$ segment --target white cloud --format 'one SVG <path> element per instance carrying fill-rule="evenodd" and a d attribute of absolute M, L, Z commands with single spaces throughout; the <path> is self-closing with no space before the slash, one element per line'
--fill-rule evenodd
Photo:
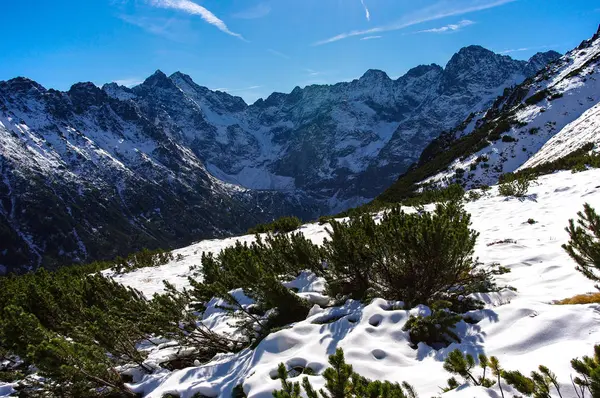
<path fill-rule="evenodd" d="M 287 55 L 276 50 L 272 49 L 267 49 L 267 51 L 274 55 L 284 59 L 289 59 L 291 58 Z"/>
<path fill-rule="evenodd" d="M 378 35 L 374 35 L 372 36 L 366 36 L 360 39 L 361 40 L 370 40 L 379 39 L 383 37 L 384 36 Z"/>
<path fill-rule="evenodd" d="M 250 91 L 256 90 L 263 87 L 264 86 L 258 85 L 254 85 L 256 86 L 253 86 L 242 88 L 235 89 L 221 88 L 214 89 L 214 91 L 221 91 L 229 93 L 239 92 Z"/>
<path fill-rule="evenodd" d="M 220 30 L 232 36 L 245 40 L 243 36 L 230 30 L 224 22 L 207 9 L 189 0 L 149 0 L 150 4 L 155 7 L 180 10 L 192 15 L 198 15 L 206 22 L 216 27 Z"/>
<path fill-rule="evenodd" d="M 517 52 L 521 52 L 535 50 L 546 49 L 552 47 L 556 47 L 554 46 L 548 45 L 544 45 L 542 46 L 525 47 L 519 48 L 506 50 L 498 52 L 498 54 L 508 54 Z"/>
<path fill-rule="evenodd" d="M 370 12 L 367 6 L 366 5 L 364 0 L 361 0 L 361 3 L 365 11 L 365 16 L 368 22 L 369 20 L 370 22 Z"/>
<path fill-rule="evenodd" d="M 377 34 L 382 32 L 400 30 L 411 26 L 448 17 L 455 16 L 497 7 L 518 0 L 442 0 L 437 3 L 429 7 L 424 8 L 407 16 L 391 25 L 381 26 L 365 30 L 356 30 L 339 34 L 324 40 L 314 43 L 315 46 L 331 43 L 351 37 Z"/>
<path fill-rule="evenodd" d="M 271 8 L 268 4 L 264 3 L 260 3 L 255 6 L 243 11 L 233 14 L 232 17 L 242 19 L 256 19 L 261 18 L 267 16 L 271 12 Z"/>
<path fill-rule="evenodd" d="M 417 33 L 444 33 L 449 32 L 458 31 L 467 26 L 474 25 L 472 24 L 476 23 L 470 20 L 463 20 L 455 24 L 449 24 L 445 26 L 439 27 L 441 28 L 435 28 L 414 32 Z"/>
<path fill-rule="evenodd" d="M 138 27 L 146 31 L 159 36 L 162 36 L 171 40 L 178 41 L 182 40 L 181 36 L 176 34 L 175 29 L 182 24 L 173 18 L 159 18 L 141 17 L 129 15 L 119 15 L 118 18 L 127 23 Z"/>
<path fill-rule="evenodd" d="M 141 84 L 143 81 L 143 79 L 137 78 L 128 78 L 124 79 L 116 80 L 113 82 L 115 83 L 122 86 L 131 87 Z"/>

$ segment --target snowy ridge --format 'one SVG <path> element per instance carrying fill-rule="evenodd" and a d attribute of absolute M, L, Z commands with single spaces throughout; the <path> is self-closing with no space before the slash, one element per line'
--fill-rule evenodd
<path fill-rule="evenodd" d="M 545 68 L 534 77 L 516 88 L 512 93 L 520 99 L 517 103 L 505 104 L 496 104 L 497 108 L 490 108 L 486 113 L 498 116 L 480 123 L 471 132 L 476 133 L 501 120 L 508 121 L 511 127 L 502 132 L 503 139 L 488 140 L 485 148 L 454 160 L 446 170 L 422 181 L 426 183 L 445 184 L 457 181 L 469 187 L 496 183 L 501 174 L 537 164 L 543 159 L 551 159 L 568 154 L 569 149 L 585 144 L 588 140 L 597 142 L 596 135 L 597 105 L 600 100 L 600 32 Z M 483 168 L 481 159 L 487 159 Z M 544 148 L 543 153 L 535 154 Z M 557 145 L 562 141 L 566 145 Z M 465 170 L 464 176 L 459 175 Z M 557 138 L 550 142 L 553 137 Z"/>
<path fill-rule="evenodd" d="M 278 364 L 309 366 L 320 374 L 327 366 L 327 358 L 338 346 L 344 349 L 347 361 L 360 373 L 373 379 L 410 382 L 422 397 L 438 395 L 449 374 L 442 369 L 443 360 L 448 353 L 458 347 L 463 353 L 496 355 L 504 368 L 528 373 L 540 364 L 546 365 L 558 375 L 563 397 L 574 398 L 569 376 L 572 372 L 569 362 L 572 358 L 590 354 L 594 345 L 600 341 L 600 308 L 599 304 L 579 305 L 553 305 L 553 301 L 596 290 L 592 283 L 575 270 L 575 264 L 560 246 L 569 239 L 563 229 L 585 202 L 600 207 L 600 169 L 577 173 L 561 172 L 539 178 L 538 185 L 532 187 L 528 198 L 523 200 L 498 196 L 496 186 L 482 199 L 465 204 L 471 214 L 474 229 L 481 233 L 474 253 L 484 264 L 499 263 L 512 271 L 496 278 L 499 286 L 508 285 L 517 289 L 476 295 L 487 304 L 485 309 L 470 312 L 469 316 L 480 321 L 474 325 L 460 321 L 455 329 L 462 341 L 436 351 L 422 342 L 416 351 L 409 347 L 408 333 L 401 330 L 410 314 L 426 313 L 430 310 L 422 305 L 409 310 L 398 310 L 399 303 L 376 299 L 365 305 L 351 300 L 339 307 L 323 308 L 316 304 L 306 319 L 270 335 L 253 350 L 247 349 L 237 354 L 219 355 L 207 364 L 171 372 L 164 370 L 134 381 L 130 386 L 146 397 L 158 398 L 169 392 L 188 398 L 198 392 L 206 396 L 229 398 L 233 388 L 240 383 L 250 398 L 271 398 L 271 391 L 280 388 L 279 380 L 273 380 Z M 122 283 L 140 290 L 149 296 L 162 290 L 163 278 L 181 288 L 187 285 L 186 277 L 193 272 L 190 267 L 198 264 L 203 251 L 216 252 L 238 240 L 249 243 L 254 237 L 245 236 L 234 239 L 205 241 L 173 252 L 184 259 L 154 269 L 146 268 L 115 277 Z M 306 297 L 311 294 L 315 303 L 323 293 L 323 281 L 307 272 L 291 283 Z M 488 389 L 466 385 L 443 396 L 470 397 L 499 397 L 497 387 Z M 309 223 L 299 230 L 314 242 L 320 243 L 326 235 L 325 226 Z M 205 322 L 221 330 L 227 328 L 227 321 L 217 309 L 205 313 Z M 169 350 L 153 350 L 148 358 L 149 363 L 156 363 L 169 354 Z M 315 387 L 323 386 L 323 380 L 319 375 L 309 377 Z M 514 243 L 489 244 L 511 238 Z M 516 392 L 503 385 L 507 397 Z M 529 218 L 535 219 L 535 224 L 526 223 Z M 334 321 L 323 324 L 328 317 Z"/>
<path fill-rule="evenodd" d="M 555 135 L 536 153 L 519 168 L 521 169 L 530 168 L 548 162 L 556 160 L 580 148 L 587 143 L 594 143 L 598 149 L 600 146 L 600 104 L 597 104 L 585 112 L 577 119 L 563 128 L 560 132 Z"/>

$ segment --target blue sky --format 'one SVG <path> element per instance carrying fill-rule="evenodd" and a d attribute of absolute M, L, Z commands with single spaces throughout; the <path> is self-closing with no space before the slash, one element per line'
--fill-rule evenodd
<path fill-rule="evenodd" d="M 593 34 L 600 23 L 600 2 L 595 0 L 54 0 L 3 0 L 0 30 L 0 80 L 26 75 L 49 88 L 65 90 L 77 81 L 91 81 L 99 85 L 113 81 L 128 85 L 141 81 L 157 69 L 169 74 L 179 70 L 192 76 L 197 83 L 211 88 L 224 90 L 252 102 L 275 91 L 289 92 L 296 86 L 334 83 L 359 77 L 369 68 L 382 69 L 395 79 L 415 65 L 434 63 L 445 65 L 451 56 L 463 46 L 475 44 L 521 59 L 527 59 L 536 52 L 552 49 L 565 52 Z"/>

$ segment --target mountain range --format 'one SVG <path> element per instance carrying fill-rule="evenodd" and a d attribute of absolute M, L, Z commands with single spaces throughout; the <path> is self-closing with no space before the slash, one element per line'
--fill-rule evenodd
<path fill-rule="evenodd" d="M 589 143 L 600 146 L 600 27 L 596 34 L 557 60 L 550 63 L 534 76 L 527 79 L 521 84 L 506 90 L 504 94 L 495 100 L 493 105 L 484 111 L 471 115 L 455 128 L 443 133 L 429 144 L 418 161 L 378 198 L 383 201 L 393 201 L 427 185 L 442 186 L 455 183 L 471 188 L 498 183 L 500 175 L 559 159 Z"/>
<path fill-rule="evenodd" d="M 474 45 L 456 52 L 446 66 L 420 65 L 394 81 L 381 71 L 371 69 L 358 79 L 333 85 L 314 85 L 295 89 L 289 94 L 275 93 L 248 106 L 242 99 L 198 85 L 188 76 L 179 72 L 167 76 L 159 70 L 138 86 L 128 88 L 112 83 L 99 87 L 91 83 L 77 83 L 65 92 L 48 89 L 29 79 L 21 77 L 0 82 L 0 242 L 0 273 L 109 258 L 145 247 L 172 247 L 187 244 L 194 240 L 240 233 L 253 225 L 283 215 L 295 215 L 307 219 L 344 210 L 375 198 L 411 166 L 440 134 L 444 137 L 468 117 L 477 120 L 499 95 L 511 91 L 561 56 L 555 52 L 538 53 L 528 61 L 518 61 Z"/>

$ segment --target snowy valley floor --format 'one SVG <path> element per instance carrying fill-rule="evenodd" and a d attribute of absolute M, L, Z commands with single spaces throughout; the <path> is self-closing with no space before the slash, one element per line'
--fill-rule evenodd
<path fill-rule="evenodd" d="M 349 301 L 344 306 L 324 309 L 314 306 L 307 319 L 281 331 L 271 334 L 253 350 L 247 349 L 237 354 L 216 356 L 210 363 L 177 371 L 149 375 L 132 385 L 135 391 L 157 398 L 168 392 L 187 398 L 198 392 L 209 397 L 230 397 L 232 389 L 241 383 L 248 397 L 271 397 L 272 390 L 280 388 L 280 381 L 272 378 L 280 362 L 293 366 L 309 366 L 320 374 L 327 366 L 327 358 L 338 346 L 344 349 L 347 361 L 360 373 L 369 378 L 394 381 L 407 381 L 414 386 L 421 397 L 437 396 L 450 375 L 442 368 L 445 355 L 456 348 L 474 354 L 482 353 L 497 356 L 505 369 L 518 370 L 527 374 L 543 363 L 558 375 L 564 397 L 575 396 L 570 381 L 572 358 L 593 354 L 593 345 L 600 342 L 600 305 L 555 305 L 552 301 L 595 291 L 594 285 L 575 270 L 575 264 L 560 246 L 567 241 L 566 225 L 586 203 L 600 209 L 600 169 L 574 174 L 568 171 L 540 177 L 523 200 L 497 196 L 497 186 L 479 200 L 465 204 L 472 216 L 473 228 L 481 233 L 476 248 L 476 255 L 483 264 L 499 263 L 512 271 L 497 278 L 498 286 L 513 286 L 517 292 L 509 289 L 477 297 L 487 303 L 485 310 L 471 312 L 471 317 L 482 320 L 474 325 L 460 321 L 456 330 L 463 342 L 436 351 L 422 343 L 415 351 L 409 345 L 408 334 L 401 329 L 411 313 L 429 310 L 419 306 L 410 311 L 392 310 L 393 303 L 378 299 L 367 305 Z M 162 279 L 167 280 L 180 288 L 186 286 L 191 267 L 200 265 L 202 251 L 217 252 L 238 240 L 252 241 L 252 235 L 229 239 L 205 241 L 174 251 L 184 258 L 157 268 L 147 268 L 114 277 L 120 282 L 140 290 L 149 296 L 162 290 Z M 293 282 L 301 294 L 317 302 L 322 299 L 323 282 L 308 273 Z M 449 397 L 500 396 L 498 389 L 465 386 L 444 395 Z M 300 231 L 316 243 L 320 243 L 327 234 L 323 225 L 307 224 Z M 206 323 L 219 330 L 228 330 L 228 320 L 219 311 L 206 315 Z M 165 356 L 169 350 L 158 350 L 149 356 L 150 363 Z M 315 387 L 321 387 L 324 380 L 320 376 L 310 376 Z M 334 317 L 340 319 L 322 325 L 323 320 Z M 536 224 L 528 224 L 528 219 L 536 220 Z M 508 240 L 513 243 L 494 243 Z"/>

